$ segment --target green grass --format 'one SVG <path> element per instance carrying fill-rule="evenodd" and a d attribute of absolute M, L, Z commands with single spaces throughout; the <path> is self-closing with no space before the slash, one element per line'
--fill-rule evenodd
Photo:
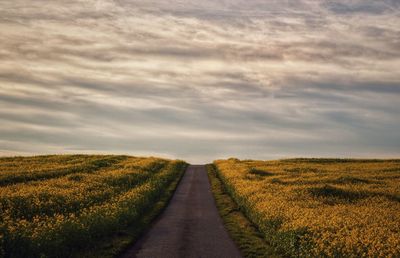
<path fill-rule="evenodd" d="M 209 164 L 207 168 L 212 190 L 218 210 L 230 235 L 233 239 L 244 257 L 280 257 L 266 241 L 258 229 L 246 218 L 237 205 L 225 190 L 223 184 L 217 176 L 215 165 Z"/>

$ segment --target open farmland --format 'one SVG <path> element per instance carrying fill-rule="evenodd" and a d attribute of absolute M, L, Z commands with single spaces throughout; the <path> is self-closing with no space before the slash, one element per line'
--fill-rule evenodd
<path fill-rule="evenodd" d="M 260 230 L 267 243 L 271 245 L 283 256 L 299 257 L 400 257 L 400 160 L 360 160 L 326 159 L 299 159 L 272 161 L 259 161 L 230 159 L 215 161 L 218 176 L 231 196 L 246 215 Z"/>
<path fill-rule="evenodd" d="M 41 256 L 60 257 L 68 256 L 98 240 L 130 225 L 141 218 L 165 192 L 169 185 L 181 176 L 186 166 L 185 162 L 153 158 L 142 158 L 123 156 L 104 156 L 65 155 L 61 156 L 44 156 L 20 158 L 0 158 L 0 257 L 37 257 Z"/>

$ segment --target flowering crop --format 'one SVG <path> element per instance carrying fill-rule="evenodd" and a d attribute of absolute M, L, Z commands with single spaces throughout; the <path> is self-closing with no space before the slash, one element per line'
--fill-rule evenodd
<path fill-rule="evenodd" d="M 248 217 L 262 232 L 266 240 L 285 256 L 298 257 L 400 257 L 400 160 L 371 160 L 299 159 L 272 161 L 259 161 L 230 159 L 214 161 L 218 171 L 218 175 L 233 198 Z"/>
<path fill-rule="evenodd" d="M 74 156 L 49 156 L 26 158 L 6 158 L 0 159 L 0 230 L 0 256 L 13 257 L 65 257 L 90 242 L 112 233 L 139 219 L 145 211 L 149 209 L 174 179 L 182 175 L 185 165 L 183 161 L 174 161 L 155 158 L 141 158 L 122 156 Z M 15 176 L 11 173 L 15 169 Z"/>

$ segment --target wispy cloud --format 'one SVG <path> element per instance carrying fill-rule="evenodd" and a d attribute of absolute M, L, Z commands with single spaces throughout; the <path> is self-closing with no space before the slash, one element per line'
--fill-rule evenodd
<path fill-rule="evenodd" d="M 103 152 L 163 155 L 201 162 L 227 156 L 270 158 L 293 156 L 395 156 L 400 154 L 400 103 L 400 29 L 399 2 L 391 0 L 376 1 L 312 0 L 294 1 L 260 0 L 246 1 L 242 0 L 218 1 L 139 0 L 39 1 L 16 0 L 0 2 L 0 154 L 26 154 L 72 152 Z"/>

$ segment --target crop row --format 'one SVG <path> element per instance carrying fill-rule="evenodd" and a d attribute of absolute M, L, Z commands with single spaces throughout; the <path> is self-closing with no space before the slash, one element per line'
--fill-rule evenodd
<path fill-rule="evenodd" d="M 19 183 L 24 183 L 32 181 L 61 177 L 69 174 L 78 173 L 93 173 L 99 170 L 110 166 L 128 157 L 122 156 L 96 156 L 74 155 L 72 156 L 48 156 L 45 158 L 36 157 L 23 159 L 19 158 L 14 159 L 6 158 L 0 159 L 0 186 L 9 185 Z"/>
<path fill-rule="evenodd" d="M 110 234 L 138 220 L 159 197 L 173 180 L 182 175 L 186 163 L 179 161 L 170 161 L 153 158 L 146 159 L 142 158 L 124 157 L 112 166 L 108 166 L 95 172 L 74 173 L 46 180 L 39 180 L 0 187 L 0 209 L 1 213 L 0 222 L 0 253 L 7 257 L 64 257 L 94 241 Z"/>

